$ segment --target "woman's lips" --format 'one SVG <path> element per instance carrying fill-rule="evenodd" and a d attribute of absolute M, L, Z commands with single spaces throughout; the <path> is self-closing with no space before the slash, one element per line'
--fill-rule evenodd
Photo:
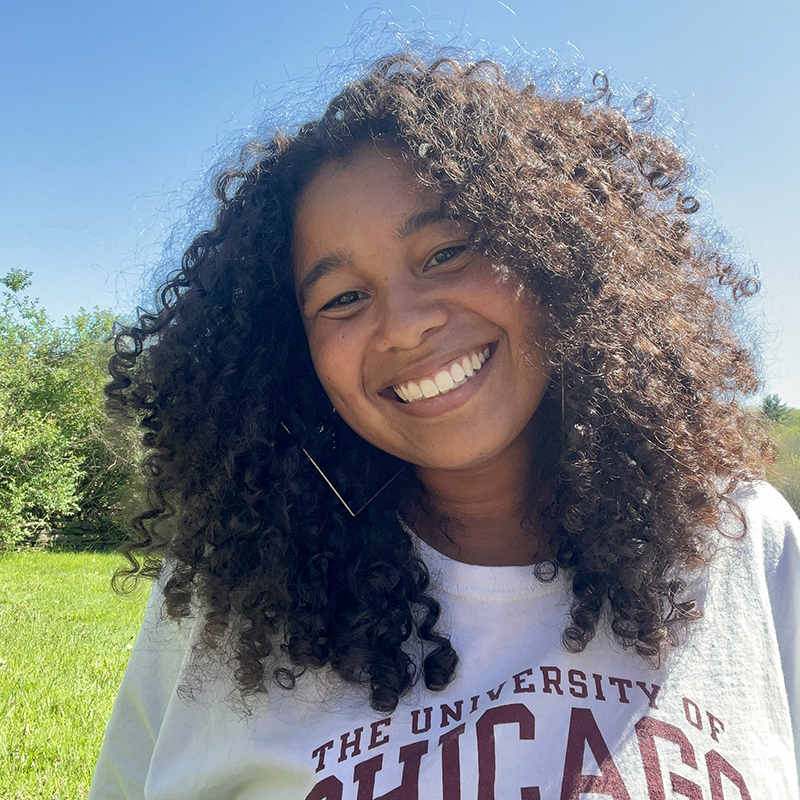
<path fill-rule="evenodd" d="M 492 353 L 491 346 L 487 344 L 453 360 L 430 375 L 418 380 L 411 380 L 391 387 L 398 399 L 404 403 L 411 404 L 447 393 L 462 386 L 479 373 L 485 362 L 490 358 Z"/>

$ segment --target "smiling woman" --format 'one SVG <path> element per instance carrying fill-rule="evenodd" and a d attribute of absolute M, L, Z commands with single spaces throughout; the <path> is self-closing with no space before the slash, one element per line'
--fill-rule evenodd
<path fill-rule="evenodd" d="M 686 186 L 690 171 L 676 147 L 649 131 L 637 98 L 637 122 L 601 102 L 609 88 L 599 76 L 591 97 L 549 97 L 490 62 L 443 58 L 427 61 L 409 53 L 385 58 L 334 98 L 322 118 L 244 149 L 241 166 L 219 176 L 216 227 L 196 237 L 156 308 L 118 336 L 108 393 L 115 407 L 141 415 L 150 492 L 125 576 L 158 576 L 148 615 L 121 689 L 96 771 L 92 797 L 218 798 L 480 798 L 666 797 L 665 785 L 687 797 L 798 797 L 792 720 L 798 692 L 798 522 L 777 494 L 758 481 L 770 454 L 770 443 L 738 400 L 757 386 L 750 356 L 733 332 L 739 301 L 756 288 L 690 219 L 698 205 Z"/>
<path fill-rule="evenodd" d="M 531 461 L 531 447 L 524 434 L 550 381 L 544 353 L 529 342 L 535 327 L 531 304 L 511 285 L 498 281 L 488 260 L 469 247 L 469 234 L 462 224 L 441 215 L 438 196 L 420 192 L 412 171 L 398 150 L 365 146 L 344 163 L 327 163 L 303 192 L 296 208 L 293 245 L 295 275 L 312 362 L 325 392 L 344 421 L 366 441 L 422 469 L 462 470 L 481 466 L 488 460 L 512 458 L 521 465 Z"/>

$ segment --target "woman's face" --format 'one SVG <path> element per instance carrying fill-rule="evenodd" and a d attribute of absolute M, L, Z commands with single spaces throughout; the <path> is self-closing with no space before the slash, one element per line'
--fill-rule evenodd
<path fill-rule="evenodd" d="M 386 452 L 422 467 L 454 470 L 479 466 L 523 444 L 522 436 L 546 389 L 549 373 L 544 354 L 532 341 L 532 334 L 541 341 L 541 322 L 529 298 L 498 282 L 489 261 L 467 248 L 468 229 L 441 214 L 438 196 L 418 190 L 409 167 L 395 148 L 365 146 L 348 161 L 325 163 L 300 197 L 296 212 L 293 246 L 295 286 L 316 372 L 337 412 L 359 435 Z"/>

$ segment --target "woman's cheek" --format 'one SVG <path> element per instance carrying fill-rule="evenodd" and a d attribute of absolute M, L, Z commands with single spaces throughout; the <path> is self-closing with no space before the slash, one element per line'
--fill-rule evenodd
<path fill-rule="evenodd" d="M 360 385 L 360 381 L 354 373 L 358 361 L 348 348 L 348 339 L 344 334 L 340 333 L 333 337 L 322 337 L 310 340 L 312 360 L 319 379 L 329 397 L 335 406 L 342 403 L 344 397 L 353 391 L 354 386 Z"/>

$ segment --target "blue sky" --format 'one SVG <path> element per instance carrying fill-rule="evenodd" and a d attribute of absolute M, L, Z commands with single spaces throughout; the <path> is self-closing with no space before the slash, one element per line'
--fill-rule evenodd
<path fill-rule="evenodd" d="M 705 176 L 703 197 L 718 223 L 729 230 L 745 262 L 758 262 L 763 288 L 754 310 L 767 387 L 800 408 L 800 282 L 794 238 L 800 226 L 800 102 L 800 61 L 795 57 L 800 8 L 798 0 L 627 2 L 488 0 L 369 4 L 339 0 L 209 2 L 75 0 L 71 3 L 33 1 L 3 7 L 0 61 L 0 162 L 4 184 L 0 199 L 0 249 L 4 257 L 3 272 L 16 267 L 34 272 L 33 292 L 56 319 L 97 304 L 128 313 L 138 299 L 142 279 L 156 264 L 171 225 L 183 218 L 218 153 L 242 129 L 262 119 L 264 104 L 276 101 L 290 79 L 301 89 L 314 85 L 320 66 L 336 57 L 353 27 L 388 19 L 409 32 L 426 26 L 438 40 L 484 41 L 489 50 L 554 51 L 590 71 L 607 70 L 614 85 L 648 86 L 674 110 Z"/>

